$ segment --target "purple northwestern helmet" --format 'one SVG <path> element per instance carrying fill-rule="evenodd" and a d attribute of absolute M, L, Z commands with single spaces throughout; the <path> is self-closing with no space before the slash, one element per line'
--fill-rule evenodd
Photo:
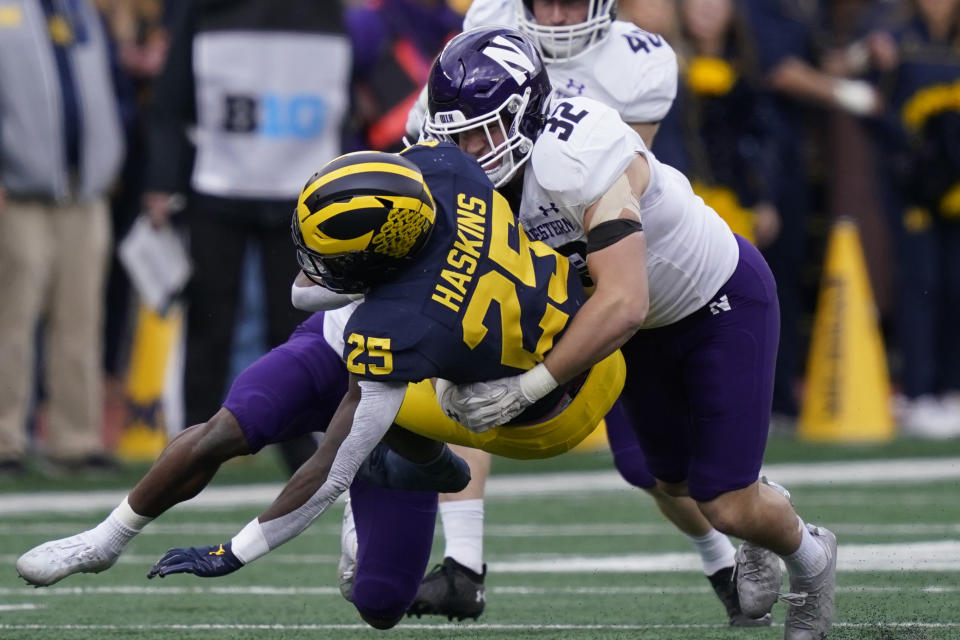
<path fill-rule="evenodd" d="M 544 64 L 535 44 L 518 30 L 500 27 L 482 27 L 461 33 L 449 42 L 433 64 L 428 82 L 428 113 L 423 129 L 428 136 L 457 143 L 460 133 L 480 128 L 486 136 L 489 151 L 477 158 L 495 186 L 501 186 L 509 180 L 530 156 L 534 142 L 544 126 L 551 86 Z"/>

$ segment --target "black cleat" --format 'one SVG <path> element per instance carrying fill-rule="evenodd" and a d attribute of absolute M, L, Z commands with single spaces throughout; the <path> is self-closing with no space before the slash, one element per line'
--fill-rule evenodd
<path fill-rule="evenodd" d="M 485 605 L 485 595 L 484 580 L 486 572 L 486 564 L 482 574 L 478 574 L 449 557 L 445 557 L 442 564 L 436 565 L 424 578 L 413 603 L 407 612 L 407 616 L 444 615 L 451 621 L 455 618 L 459 621 L 469 618 L 476 619 L 483 613 Z"/>
<path fill-rule="evenodd" d="M 736 583 L 733 574 L 733 567 L 726 567 L 707 577 L 715 593 L 726 609 L 730 626 L 735 627 L 748 627 L 769 626 L 773 623 L 770 613 L 756 619 L 746 616 L 741 610 Z"/>

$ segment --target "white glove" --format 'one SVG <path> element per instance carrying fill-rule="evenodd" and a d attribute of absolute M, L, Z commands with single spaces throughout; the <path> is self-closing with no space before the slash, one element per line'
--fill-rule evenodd
<path fill-rule="evenodd" d="M 438 379 L 436 385 L 436 393 L 439 404 L 447 415 L 474 433 L 482 433 L 494 427 L 508 423 L 526 409 L 558 386 L 556 381 L 542 363 L 522 374 L 493 380 L 456 385 L 446 380 Z"/>
<path fill-rule="evenodd" d="M 876 113 L 880 108 L 881 101 L 878 93 L 875 88 L 866 81 L 846 79 L 836 79 L 833 86 L 833 94 L 836 101 L 839 106 L 855 116 L 866 116 Z"/>

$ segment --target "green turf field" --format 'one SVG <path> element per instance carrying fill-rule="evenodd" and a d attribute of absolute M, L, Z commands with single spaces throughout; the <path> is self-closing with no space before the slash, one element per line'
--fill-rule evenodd
<path fill-rule="evenodd" d="M 486 553 L 489 569 L 486 613 L 476 622 L 454 624 L 438 618 L 408 619 L 388 634 L 393 638 L 556 638 L 773 639 L 782 637 L 782 628 L 730 630 L 689 546 L 656 512 L 651 501 L 637 491 L 606 488 L 584 491 L 577 489 L 577 475 L 564 475 L 546 493 L 528 489 L 530 476 L 515 479 L 523 494 L 511 496 L 509 475 L 531 469 L 552 473 L 571 466 L 586 474 L 606 467 L 606 456 L 599 455 L 546 465 L 498 464 L 495 477 L 508 478 L 487 501 Z M 368 638 L 383 634 L 366 627 L 335 587 L 340 505 L 325 515 L 303 536 L 236 574 L 211 581 L 183 575 L 148 582 L 144 574 L 167 547 L 224 542 L 260 510 L 253 505 L 229 507 L 173 510 L 135 539 L 117 565 L 105 574 L 72 576 L 52 588 L 31 589 L 19 581 L 12 566 L 20 552 L 46 539 L 70 534 L 96 523 L 110 508 L 104 506 L 84 513 L 5 510 L 0 526 L 0 638 L 61 639 L 140 638 Z M 957 476 L 906 482 L 893 471 L 881 481 L 809 484 L 791 487 L 797 507 L 808 520 L 832 527 L 840 539 L 837 624 L 830 638 L 896 639 L 960 639 L 960 505 Z M 279 470 L 266 463 L 228 468 L 225 480 L 278 481 Z M 37 499 L 76 483 L 27 480 Z M 842 459 L 843 455 L 824 449 L 818 457 L 801 448 L 796 459 Z M 903 448 L 912 455 L 957 452 L 954 445 L 930 451 Z M 9 483 L 0 493 L 0 499 L 12 496 L 18 487 Z M 97 481 L 96 486 L 122 488 L 127 482 Z M 782 623 L 785 606 L 775 607 L 775 623 Z"/>

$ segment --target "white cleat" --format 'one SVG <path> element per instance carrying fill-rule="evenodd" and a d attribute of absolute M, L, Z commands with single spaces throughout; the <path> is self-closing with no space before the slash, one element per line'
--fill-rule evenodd
<path fill-rule="evenodd" d="M 789 605 L 785 625 L 784 640 L 823 640 L 831 628 L 835 613 L 835 595 L 837 548 L 837 540 L 835 535 L 825 528 L 807 524 L 807 528 L 828 555 L 829 559 L 826 567 L 816 576 L 801 578 L 790 577 L 790 588 L 792 593 L 781 596 Z"/>
<path fill-rule="evenodd" d="M 735 555 L 735 570 L 736 586 L 741 610 L 748 618 L 759 619 L 769 614 L 779 596 L 782 577 L 781 559 L 771 551 L 749 542 L 744 542 L 739 547 Z"/>
<path fill-rule="evenodd" d="M 95 544 L 92 540 L 89 530 L 69 537 L 43 543 L 25 553 L 17 560 L 16 567 L 18 574 L 30 584 L 38 587 L 51 585 L 70 575 L 77 573 L 98 573 L 107 569 L 115 563 L 119 555 Z"/>
<path fill-rule="evenodd" d="M 341 533 L 341 554 L 338 564 L 338 585 L 341 593 L 347 601 L 352 601 L 352 591 L 357 562 L 357 552 L 358 546 L 356 528 L 351 506 L 351 502 L 348 497 L 344 508 Z"/>
<path fill-rule="evenodd" d="M 759 619 L 769 614 L 779 596 L 782 579 L 781 559 L 771 551 L 749 542 L 744 542 L 739 546 L 735 555 L 735 579 L 741 610 L 748 618 Z M 764 475 L 760 479 L 760 483 L 769 487 L 783 496 L 792 504 L 791 496 L 788 490 L 778 483 L 771 481 Z"/>

